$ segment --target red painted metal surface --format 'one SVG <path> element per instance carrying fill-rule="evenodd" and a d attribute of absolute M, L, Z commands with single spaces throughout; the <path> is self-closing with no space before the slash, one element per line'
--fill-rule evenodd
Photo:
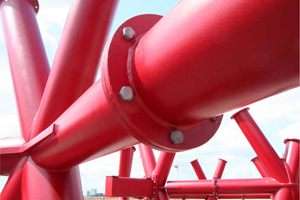
<path fill-rule="evenodd" d="M 32 123 L 39 107 L 40 101 L 42 97 L 48 76 L 49 72 L 49 66 L 40 32 L 38 26 L 35 14 L 34 8 L 30 2 L 26 0 L 21 0 L 3 1 L 0 1 L 0 8 L 2 23 L 10 65 L 14 86 L 21 128 L 21 135 L 25 141 L 29 141 L 29 134 L 32 130 Z"/>
<path fill-rule="evenodd" d="M 271 195 L 267 194 L 223 194 L 218 196 L 218 199 L 271 199 Z M 206 199 L 207 197 L 208 196 L 204 194 L 202 195 L 181 195 L 173 194 L 169 196 L 170 198 L 179 199 Z M 213 198 L 215 198 L 214 196 Z"/>
<path fill-rule="evenodd" d="M 268 193 L 272 193 L 276 192 L 279 188 L 283 187 L 287 187 L 291 188 L 296 186 L 292 183 L 281 183 L 271 178 L 264 178 L 262 179 L 223 179 L 217 180 L 217 188 L 214 187 L 215 185 L 214 181 L 210 180 L 185 181 L 168 181 L 165 188 L 169 194 L 197 194 L 201 193 L 206 194 L 210 194 L 217 191 L 220 194 L 241 194 Z"/>
<path fill-rule="evenodd" d="M 119 177 L 130 177 L 132 165 L 133 160 L 133 156 L 136 149 L 134 148 L 136 147 L 131 147 L 120 151 L 120 156 L 119 173 Z M 128 198 L 126 197 L 118 197 L 117 200 L 128 200 Z"/>
<path fill-rule="evenodd" d="M 118 0 L 91 1 L 79 0 L 74 0 L 72 4 L 64 30 L 59 45 L 45 90 L 34 128 L 32 137 L 37 135 L 51 124 L 91 86 L 94 81 L 95 77 L 97 71 L 101 53 L 107 38 L 109 29 L 112 21 Z M 58 97 L 60 101 L 56 101 Z"/>
<path fill-rule="evenodd" d="M 63 200 L 67 199 L 82 200 L 82 190 L 79 169 L 77 166 L 67 171 L 58 173 L 54 172 L 51 172 L 39 167 L 29 158 L 26 162 L 23 169 L 22 186 L 22 200 L 42 199 L 47 200 L 61 199 Z"/>
<path fill-rule="evenodd" d="M 105 195 L 108 197 L 115 197 L 119 196 L 128 197 L 137 197 L 141 198 L 145 196 L 152 196 L 153 194 L 153 181 L 150 179 L 143 179 L 131 178 L 119 177 L 110 176 L 106 177 L 106 186 Z"/>
<path fill-rule="evenodd" d="M 263 165 L 258 157 L 256 157 L 251 160 L 254 164 L 263 178 L 270 177 L 269 173 L 267 171 Z"/>
<path fill-rule="evenodd" d="M 238 124 L 247 139 L 261 161 L 270 175 L 272 177 L 279 181 L 284 182 L 288 182 L 288 178 L 286 170 L 284 164 L 275 151 L 264 135 L 251 116 L 248 112 L 249 108 L 245 108 L 232 116 L 231 118 L 235 120 Z M 276 167 L 275 169 L 274 164 Z"/>
<path fill-rule="evenodd" d="M 197 159 L 191 162 L 191 163 L 196 174 L 199 180 L 204 179 L 206 179 L 206 177 Z"/>
<path fill-rule="evenodd" d="M 90 88 L 65 112 L 54 122 L 59 125 L 58 126 L 56 135 L 48 140 L 43 145 L 33 152 L 32 159 L 40 166 L 53 171 L 63 171 L 71 168 L 85 161 L 105 155 L 134 145 L 139 142 L 135 139 L 120 126 L 116 120 L 107 102 L 102 88 L 101 81 L 98 81 Z"/>
<path fill-rule="evenodd" d="M 217 1 L 195 1 L 181 1 L 149 31 L 140 40 L 135 51 L 133 74 L 133 79 L 140 97 L 150 110 L 159 118 L 177 127 L 194 125 L 205 119 L 210 118 L 233 109 L 246 105 L 283 91 L 299 86 L 299 0 L 254 1 L 250 0 L 238 1 L 227 0 Z"/>
<path fill-rule="evenodd" d="M 215 199 L 220 198 L 267 198 L 274 194 L 274 200 L 299 200 L 299 139 L 287 139 L 284 159 L 280 159 L 245 108 L 233 116 L 259 158 L 260 162 L 254 161 L 263 178 L 259 179 L 221 179 L 226 162 L 220 159 L 212 180 L 207 180 L 198 162 L 194 162 L 193 166 L 200 180 L 190 181 L 167 181 L 176 152 L 191 149 L 204 144 L 213 137 L 221 122 L 223 113 L 295 87 L 299 86 L 299 0 L 233 1 L 229 0 L 205 2 L 201 1 L 182 1 L 169 13 L 164 17 L 156 15 L 142 15 L 130 19 L 120 26 L 104 49 L 101 62 L 102 79 L 93 84 L 95 74 L 117 1 L 92 1 L 74 0 L 43 97 L 42 95 L 48 75 L 48 65 L 34 13 L 39 8 L 32 6 L 32 1 L 11 0 L 0 2 L 1 13 L 16 93 L 23 137 L 26 143 L 12 147 L 0 147 L 1 173 L 11 175 L 0 197 L 6 199 L 44 199 L 48 200 L 61 199 L 83 199 L 78 165 L 83 162 L 121 150 L 119 177 L 106 177 L 106 196 L 133 197 L 166 200 L 170 197 Z M 145 143 L 139 145 L 146 178 L 129 178 L 132 164 L 133 146 L 140 142 Z M 133 94 L 131 101 L 125 101 L 118 93 L 123 86 L 131 87 Z M 125 38 L 122 31 L 126 27 L 131 27 L 136 32 L 132 39 Z M 183 139 L 177 143 L 172 138 L 173 131 L 180 131 Z M 161 153 L 156 164 L 152 148 L 167 151 Z M 38 108 L 37 119 L 33 120 Z"/>
<path fill-rule="evenodd" d="M 219 159 L 219 161 L 214 174 L 213 177 L 214 178 L 221 179 L 223 173 L 226 165 L 227 161 L 223 160 L 224 159 Z"/>
<path fill-rule="evenodd" d="M 139 144 L 138 146 L 140 153 L 142 161 L 145 174 L 145 176 L 150 178 L 154 169 L 156 165 L 156 161 L 154 155 L 153 150 L 149 147 L 143 144 Z"/>

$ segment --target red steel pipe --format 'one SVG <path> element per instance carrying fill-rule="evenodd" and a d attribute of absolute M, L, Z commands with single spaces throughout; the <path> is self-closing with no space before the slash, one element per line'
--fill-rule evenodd
<path fill-rule="evenodd" d="M 0 8 L 2 23 L 10 66 L 13 80 L 16 99 L 19 115 L 22 136 L 25 141 L 29 141 L 29 134 L 33 120 L 39 107 L 49 73 L 49 66 L 46 54 L 36 18 L 35 9 L 31 2 L 35 1 L 23 0 L 17 0 L 3 1 L 0 1 Z"/>
<path fill-rule="evenodd" d="M 218 199 L 271 199 L 271 195 L 269 194 L 220 194 L 222 195 L 218 195 Z M 209 194 L 205 195 L 205 194 L 185 195 L 181 195 L 173 194 L 168 196 L 171 198 L 176 199 L 206 199 Z"/>
<path fill-rule="evenodd" d="M 223 160 L 224 159 L 219 159 L 219 161 L 214 174 L 213 177 L 214 178 L 221 179 L 223 173 L 226 165 L 227 161 Z"/>
<path fill-rule="evenodd" d="M 125 131 L 115 118 L 113 113 L 106 100 L 100 80 L 99 80 L 90 88 L 65 112 L 54 122 L 58 127 L 55 135 L 46 142 L 32 154 L 32 158 L 38 165 L 50 170 L 59 171 L 64 171 L 85 161 L 133 146 L 139 142 Z"/>
<path fill-rule="evenodd" d="M 281 183 L 271 178 L 264 178 L 262 179 L 218 179 L 217 182 L 210 180 L 185 181 L 168 181 L 165 187 L 169 195 L 176 194 L 186 195 L 193 194 L 197 194 L 201 193 L 206 194 L 211 194 L 214 192 L 218 192 L 218 194 L 244 194 L 267 193 L 272 193 L 276 192 L 279 188 L 283 187 L 287 187 L 291 188 L 297 185 L 290 183 Z"/>
<path fill-rule="evenodd" d="M 163 120 L 177 127 L 194 125 L 205 119 L 210 118 L 233 109 L 238 108 L 295 87 L 299 86 L 299 0 L 270 0 L 266 1 L 252 0 L 234 1 L 230 0 L 214 1 L 203 1 L 193 0 L 191 1 L 180 1 L 175 7 L 141 38 L 135 50 L 133 76 L 133 81 L 142 100 L 152 112 Z"/>
<path fill-rule="evenodd" d="M 258 157 L 256 157 L 251 160 L 254 164 L 263 178 L 270 177 L 269 173 L 267 171 L 263 165 Z"/>
<path fill-rule="evenodd" d="M 284 141 L 286 145 L 286 148 L 284 156 L 288 164 L 293 176 L 293 181 L 297 183 L 299 183 L 300 176 L 299 171 L 299 158 L 300 156 L 299 151 L 300 147 L 299 142 L 300 140 L 298 139 L 287 139 Z"/>
<path fill-rule="evenodd" d="M 275 151 L 264 135 L 259 128 L 251 116 L 248 112 L 249 108 L 245 108 L 233 115 L 231 118 L 235 120 L 244 134 L 247 139 L 261 161 L 270 175 L 270 176 L 279 181 L 283 183 L 285 182 L 289 182 L 288 179 L 286 170 L 284 164 Z"/>
<path fill-rule="evenodd" d="M 37 117 L 32 137 L 35 136 L 45 129 L 52 123 L 79 97 L 93 84 L 98 67 L 101 53 L 107 38 L 118 0 L 84 1 L 86 0 L 74 0 L 72 3 L 65 27 L 58 48 L 47 84 L 45 90 Z"/>
<path fill-rule="evenodd" d="M 141 143 L 142 144 L 138 144 L 139 149 L 143 166 L 145 174 L 146 177 L 150 177 L 152 174 L 155 168 L 156 162 L 154 154 L 152 148 L 151 148 L 146 145 Z"/>
<path fill-rule="evenodd" d="M 204 179 L 206 179 L 206 177 L 197 159 L 193 161 L 192 160 L 191 164 L 199 180 Z"/>
<path fill-rule="evenodd" d="M 130 177 L 132 165 L 133 157 L 135 150 L 136 150 L 134 146 L 129 148 L 128 148 L 121 151 L 120 154 L 120 158 L 119 173 L 119 177 Z"/>
<path fill-rule="evenodd" d="M 134 146 L 123 150 L 121 150 L 120 155 L 119 174 L 119 177 L 130 177 L 132 165 L 133 160 L 133 156 L 135 151 L 136 150 Z M 120 200 L 127 200 L 130 198 L 126 197 L 118 197 L 115 199 Z"/>

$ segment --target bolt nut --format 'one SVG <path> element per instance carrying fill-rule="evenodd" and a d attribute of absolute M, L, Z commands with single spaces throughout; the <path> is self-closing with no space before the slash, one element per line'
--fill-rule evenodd
<path fill-rule="evenodd" d="M 135 33 L 134 29 L 133 29 L 130 27 L 125 27 L 123 30 L 123 37 L 127 40 L 129 41 L 133 39 L 135 35 Z"/>
<path fill-rule="evenodd" d="M 133 92 L 132 88 L 127 86 L 123 86 L 120 91 L 119 94 L 123 101 L 131 101 L 133 98 Z"/>
<path fill-rule="evenodd" d="M 172 140 L 174 144 L 178 144 L 182 143 L 184 139 L 184 134 L 183 136 L 182 132 L 177 130 L 178 131 L 172 131 L 171 134 L 171 140 Z"/>

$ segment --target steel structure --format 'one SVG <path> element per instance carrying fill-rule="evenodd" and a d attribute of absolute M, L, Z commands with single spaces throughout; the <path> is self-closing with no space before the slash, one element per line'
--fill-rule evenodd
<path fill-rule="evenodd" d="M 201 146 L 213 137 L 221 122 L 223 113 L 299 86 L 299 0 L 248 0 L 238 1 L 232 0 L 212 1 L 182 0 L 164 17 L 156 15 L 142 15 L 134 17 L 123 23 L 105 45 L 107 35 L 117 4 L 117 0 L 88 1 L 82 0 L 73 0 L 69 14 L 51 71 L 50 70 L 36 19 L 39 6 L 37 0 L 0 0 L 1 17 L 13 79 L 21 126 L 21 134 L 26 143 L 10 147 L 0 147 L 1 175 L 10 175 L 7 183 L 1 194 L 1 199 L 48 199 L 83 199 L 78 164 L 121 150 L 119 176 L 106 177 L 106 195 L 123 199 L 130 197 L 158 199 L 165 200 L 169 198 L 238 199 L 255 198 L 281 200 L 299 200 L 299 139 L 285 139 L 286 149 L 283 159 L 279 157 L 245 108 L 231 117 L 236 121 L 258 157 L 252 160 L 263 177 L 258 179 L 221 179 L 226 162 L 220 159 L 215 173 L 211 180 L 207 180 L 197 160 L 191 162 L 199 180 L 175 181 L 166 181 L 176 153 Z M 136 143 L 140 150 L 145 173 L 145 178 L 130 178 L 132 159 Z M 101 54 L 101 79 L 94 83 L 95 75 Z M 162 151 L 156 163 L 152 148 Z M 37 185 L 43 192 L 36 190 Z"/>

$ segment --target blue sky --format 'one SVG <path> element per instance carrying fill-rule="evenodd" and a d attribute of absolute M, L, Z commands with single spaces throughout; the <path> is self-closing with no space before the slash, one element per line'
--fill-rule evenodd
<path fill-rule="evenodd" d="M 242 178 L 261 177 L 250 160 L 255 156 L 255 154 L 235 122 L 229 118 L 236 110 L 225 114 L 223 121 L 219 130 L 213 138 L 206 144 L 198 148 L 182 153 L 176 155 L 174 163 L 179 165 L 179 178 L 183 180 L 186 179 L 197 179 L 190 164 L 191 161 L 198 158 L 207 178 L 212 177 L 219 158 L 226 159 L 228 163 L 223 176 L 225 178 Z M 259 102 L 254 104 L 250 105 L 250 112 L 279 155 L 284 152 L 284 147 L 283 140 L 288 137 L 294 137 L 299 138 L 300 122 L 299 124 L 300 112 L 300 89 L 295 89 Z M 40 0 L 40 10 L 37 16 L 38 21 L 44 42 L 50 65 L 52 64 L 55 54 L 70 6 L 71 0 Z M 8 61 L 4 43 L 4 37 L 1 28 L 0 35 L 0 126 L 0 138 L 8 136 L 19 136 L 19 125 Z M 80 165 L 83 190 L 84 194 L 89 189 L 96 188 L 100 192 L 104 192 L 104 186 L 105 176 L 112 175 L 117 175 L 118 171 L 119 152 Z M 119 4 L 111 30 L 110 35 L 125 21 L 134 16 L 147 13 L 165 15 L 179 0 L 121 0 Z M 132 174 L 133 177 L 143 177 L 143 170 L 138 150 L 135 153 Z M 177 170 L 173 166 L 168 180 L 177 180 Z M 0 177 L 0 191 L 8 178 L 5 177 Z M 155 155 L 158 156 L 160 152 L 155 151 Z"/>

